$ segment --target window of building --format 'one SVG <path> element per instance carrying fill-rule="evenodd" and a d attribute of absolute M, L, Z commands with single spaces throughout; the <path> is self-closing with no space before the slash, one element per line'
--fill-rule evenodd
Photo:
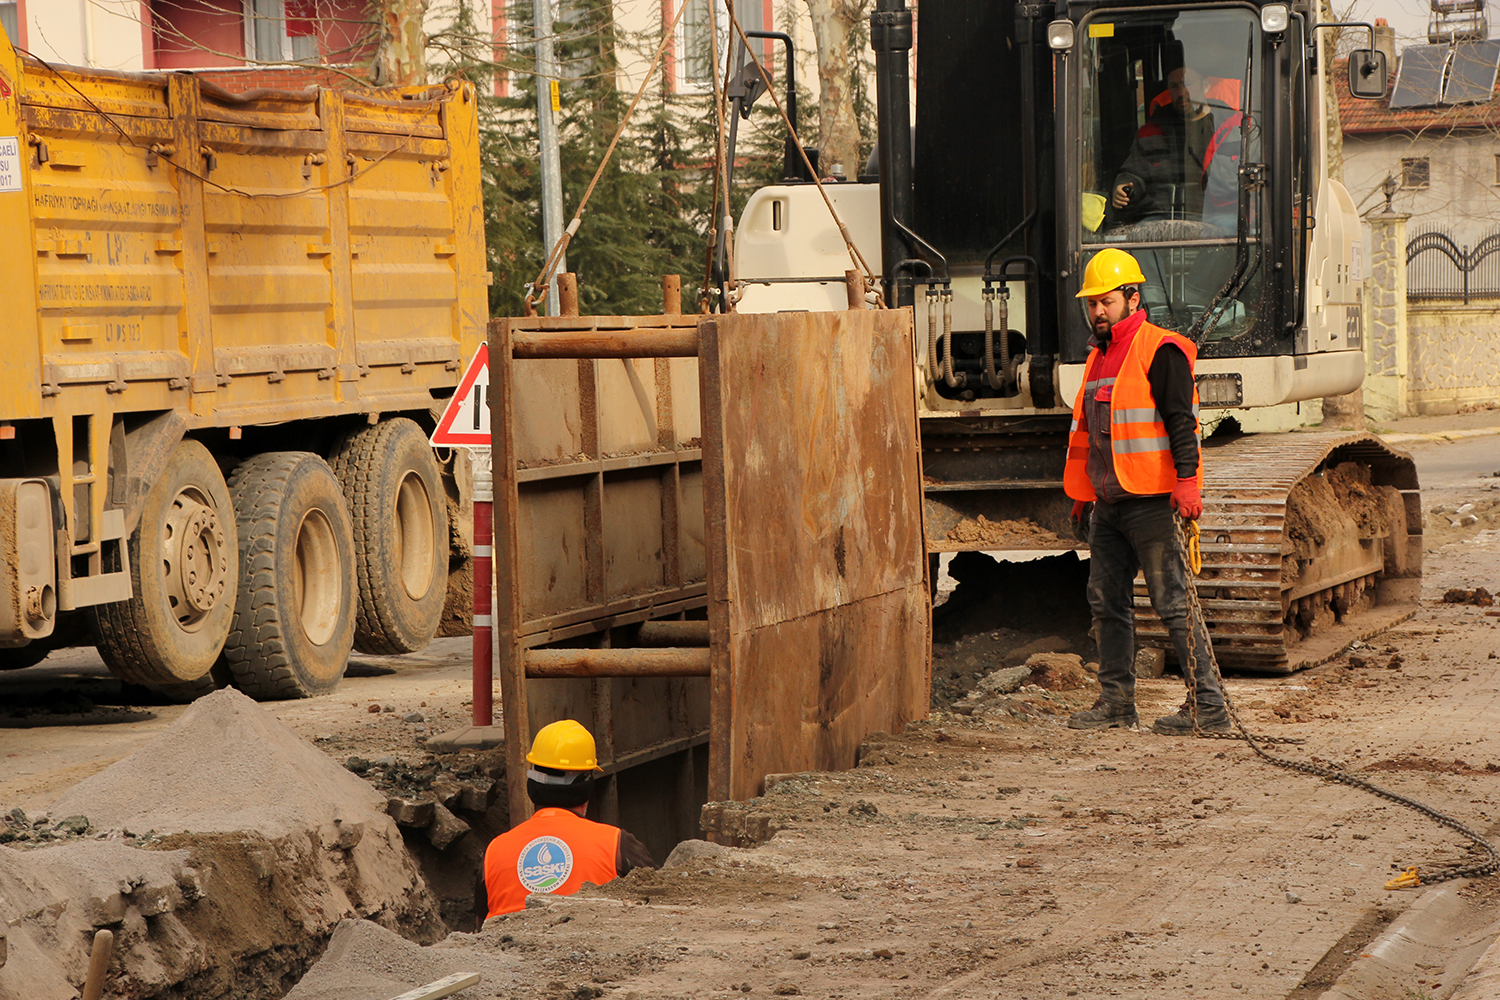
<path fill-rule="evenodd" d="M 15 45 L 20 45 L 18 7 L 17 0 L 0 0 L 0 28 L 3 28 L 7 38 Z"/>
<path fill-rule="evenodd" d="M 1500 153 L 1495 156 L 1496 165 L 1495 180 L 1496 185 L 1500 185 Z"/>
<path fill-rule="evenodd" d="M 1418 158 L 1402 158 L 1401 163 L 1402 187 L 1409 189 L 1424 189 L 1430 186 L 1430 160 L 1426 157 Z"/>
<path fill-rule="evenodd" d="M 681 19 L 681 46 L 679 60 L 680 80 L 685 84 L 696 87 L 711 85 L 711 6 L 712 0 L 682 0 L 686 7 Z M 722 34 L 718 43 L 722 48 Z"/>
<path fill-rule="evenodd" d="M 687 6 L 680 23 L 676 49 L 675 83 L 679 89 L 693 90 L 710 88 L 712 84 L 710 73 L 712 54 L 710 35 L 712 18 L 716 16 L 718 31 L 717 46 L 721 73 L 730 49 L 730 38 L 734 39 L 733 50 L 738 54 L 740 47 L 738 35 L 729 21 L 727 8 L 722 0 L 679 0 Z M 743 30 L 747 32 L 767 30 L 770 20 L 770 0 L 742 0 L 735 4 L 736 15 Z M 770 57 L 774 50 L 773 44 L 767 41 L 756 41 L 755 51 L 769 71 L 771 67 Z"/>
<path fill-rule="evenodd" d="M 266 62 L 301 61 L 316 60 L 319 54 L 316 26 L 316 0 L 244 0 L 246 26 L 245 30 L 247 55 L 250 59 Z"/>

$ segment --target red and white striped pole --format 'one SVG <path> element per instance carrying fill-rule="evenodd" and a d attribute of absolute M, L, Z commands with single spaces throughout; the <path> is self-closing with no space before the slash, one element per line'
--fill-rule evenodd
<path fill-rule="evenodd" d="M 474 727 L 487 727 L 493 725 L 493 616 L 492 593 L 493 569 L 493 483 L 490 448 L 473 448 L 470 452 L 473 481 L 473 616 L 472 719 Z"/>

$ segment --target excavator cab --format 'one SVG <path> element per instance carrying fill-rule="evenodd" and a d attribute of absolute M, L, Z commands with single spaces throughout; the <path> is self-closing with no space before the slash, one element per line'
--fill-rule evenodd
<path fill-rule="evenodd" d="M 1258 19 L 1252 9 L 1139 9 L 1103 15 L 1087 21 L 1079 46 L 1077 145 L 1080 200 L 1076 233 L 1085 261 L 1102 246 L 1117 246 L 1133 253 L 1147 277 L 1141 296 L 1153 324 L 1185 333 L 1198 326 L 1208 341 L 1242 338 L 1255 332 L 1263 273 L 1262 207 L 1253 196 L 1241 215 L 1240 165 L 1261 163 L 1264 74 Z M 1242 243 L 1248 252 L 1244 274 L 1236 275 L 1237 255 Z"/>

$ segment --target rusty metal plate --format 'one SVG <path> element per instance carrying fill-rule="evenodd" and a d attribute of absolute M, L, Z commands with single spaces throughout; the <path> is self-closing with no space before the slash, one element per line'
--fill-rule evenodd
<path fill-rule="evenodd" d="M 756 796 L 765 773 L 852 767 L 860 740 L 877 729 L 894 732 L 928 712 L 930 671 L 930 613 L 922 521 L 922 480 L 915 391 L 910 377 L 911 323 L 906 310 L 704 317 L 699 326 L 703 393 L 705 510 L 707 519 L 713 683 L 709 794 L 713 799 Z"/>

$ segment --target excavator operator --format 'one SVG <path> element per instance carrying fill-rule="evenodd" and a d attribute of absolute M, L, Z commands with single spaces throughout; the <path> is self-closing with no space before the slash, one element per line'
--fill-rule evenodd
<path fill-rule="evenodd" d="M 1208 103 L 1202 100 L 1205 78 L 1191 67 L 1179 65 L 1168 73 L 1166 94 L 1170 96 L 1170 105 L 1158 108 L 1139 130 L 1130 151 L 1114 181 L 1110 203 L 1123 221 L 1147 218 L 1200 218 L 1203 210 L 1203 183 L 1208 151 L 1219 126 Z"/>
<path fill-rule="evenodd" d="M 598 772 L 595 741 L 587 729 L 574 720 L 561 720 L 540 729 L 526 758 L 531 765 L 527 778 L 527 794 L 537 809 L 531 818 L 493 839 L 486 849 L 476 891 L 476 920 L 481 930 L 486 918 L 524 909 L 529 893 L 572 895 L 586 882 L 601 885 L 640 867 L 656 867 L 655 861 L 637 838 L 619 828 L 584 818 Z"/>
<path fill-rule="evenodd" d="M 1067 724 L 1074 729 L 1134 727 L 1138 720 L 1135 704 L 1133 578 L 1143 570 L 1152 605 L 1167 628 L 1188 682 L 1187 699 L 1177 713 L 1157 719 L 1151 728 L 1165 736 L 1230 730 L 1223 692 L 1213 669 L 1190 670 L 1187 590 L 1189 581 L 1173 512 L 1194 521 L 1202 514 L 1198 403 L 1192 368 L 1198 351 L 1192 341 L 1149 323 L 1140 305 L 1140 285 L 1146 280 L 1136 259 L 1121 249 L 1105 248 L 1089 261 L 1078 298 L 1084 299 L 1093 333 L 1082 386 L 1076 399 L 1064 474 L 1065 491 L 1074 501 L 1072 519 L 1089 524 L 1090 572 L 1088 591 L 1099 651 L 1101 695 L 1093 707 L 1073 715 Z M 1207 649 L 1208 638 L 1199 623 L 1198 649 Z"/>

